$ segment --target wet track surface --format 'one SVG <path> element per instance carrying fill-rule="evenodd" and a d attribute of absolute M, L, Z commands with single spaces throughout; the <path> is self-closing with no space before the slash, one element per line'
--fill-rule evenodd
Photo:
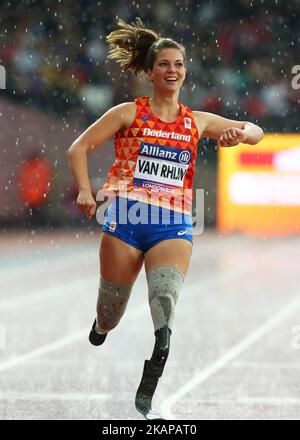
<path fill-rule="evenodd" d="M 300 363 L 300 291 L 298 278 L 300 255 L 300 237 L 265 239 L 237 235 L 224 236 L 212 231 L 195 237 L 191 266 L 178 300 L 169 358 L 155 395 L 153 407 L 170 419 L 194 420 L 201 419 L 300 419 L 299 377 Z M 82 230 L 51 233 L 9 232 L 1 236 L 0 323 L 1 329 L 0 370 L 1 378 L 0 419 L 143 419 L 134 406 L 135 393 L 140 381 L 144 360 L 151 356 L 154 341 L 152 323 L 149 309 L 145 274 L 143 269 L 135 285 L 125 315 L 117 328 L 109 334 L 103 346 L 95 347 L 88 343 L 89 329 L 94 320 L 98 285 L 98 232 L 88 233 Z"/>

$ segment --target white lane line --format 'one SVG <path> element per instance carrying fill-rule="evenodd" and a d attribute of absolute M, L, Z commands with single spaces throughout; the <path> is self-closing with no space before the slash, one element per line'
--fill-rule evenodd
<path fill-rule="evenodd" d="M 48 344 L 36 349 L 30 351 L 19 356 L 14 357 L 11 359 L 5 362 L 0 365 L 0 372 L 7 370 L 11 368 L 27 362 L 34 359 L 38 357 L 63 348 L 68 345 L 73 343 L 88 335 L 87 331 L 90 331 L 90 328 L 86 328 L 78 331 L 64 338 L 62 338 L 52 343 Z"/>
<path fill-rule="evenodd" d="M 69 294 L 75 294 L 76 291 L 84 289 L 86 291 L 93 288 L 97 289 L 98 281 L 98 275 L 94 275 L 82 278 L 68 282 L 64 282 L 60 281 L 57 285 L 36 290 L 32 293 L 27 294 L 22 297 L 20 295 L 0 302 L 0 312 L 11 310 L 14 310 L 18 307 L 23 307 L 28 305 L 35 304 L 39 301 L 47 300 Z M 228 271 L 229 270 L 223 272 L 219 271 L 217 273 L 211 272 L 207 275 L 204 273 L 200 281 L 191 283 L 190 285 L 199 284 L 199 291 L 207 287 L 212 283 L 219 281 L 220 276 L 222 281 L 230 280 L 249 272 L 249 268 L 246 269 L 243 264 L 240 269 L 236 267 L 238 273 L 234 274 Z M 184 285 L 184 289 L 188 289 L 189 284 Z M 136 281 L 135 287 L 141 280 L 141 279 Z"/>
<path fill-rule="evenodd" d="M 63 348 L 76 342 L 83 338 L 87 339 L 91 328 L 91 326 L 89 326 L 65 337 L 51 343 L 25 353 L 19 356 L 16 356 L 1 364 L 0 365 L 0 372 L 6 371 L 12 368 L 44 355 Z M 144 313 L 148 312 L 147 303 L 133 309 L 130 314 L 129 312 L 130 319 L 134 319 Z M 89 344 L 88 340 L 86 344 Z"/>
<path fill-rule="evenodd" d="M 72 260 L 76 260 L 84 258 L 88 258 L 90 253 L 91 257 L 98 254 L 98 249 L 93 247 L 92 248 L 74 249 L 74 251 L 71 250 L 64 253 L 62 249 L 59 254 L 55 255 L 53 251 L 53 253 L 45 256 L 42 252 L 38 259 L 38 255 L 34 260 L 29 260 L 27 255 L 23 255 L 20 259 L 22 262 L 21 264 L 17 264 L 12 260 L 11 264 L 4 267 L 0 268 L 0 279 L 1 283 L 0 286 L 6 282 L 16 278 L 20 278 L 26 275 L 28 275 L 28 271 L 32 271 L 33 275 L 36 275 L 36 271 L 47 270 L 52 267 L 66 262 L 70 257 Z"/>
<path fill-rule="evenodd" d="M 88 277 L 75 280 L 69 282 L 61 281 L 57 284 L 53 286 L 39 289 L 32 293 L 27 294 L 23 296 L 17 296 L 0 302 L 0 312 L 2 312 L 10 310 L 14 310 L 18 307 L 23 307 L 27 305 L 36 304 L 37 302 L 46 300 L 50 299 L 54 299 L 59 296 L 60 298 L 64 295 L 73 294 L 78 290 L 82 291 L 86 291 L 93 288 L 97 288 L 98 279 L 97 275 L 88 276 Z"/>
<path fill-rule="evenodd" d="M 63 282 L 61 281 L 56 285 L 35 290 L 33 293 L 18 295 L 12 298 L 0 301 L 0 312 L 6 311 L 35 303 L 38 301 L 46 300 L 74 292 L 70 290 L 74 288 L 77 290 L 84 283 L 91 281 L 90 288 L 93 287 L 92 280 L 97 280 L 96 283 L 98 283 L 98 276 L 96 272 L 95 276 L 91 276 L 75 281 Z M 28 275 L 28 268 L 26 264 L 26 267 L 18 268 L 14 267 L 6 269 L 4 274 L 0 278 L 1 284 L 7 278 L 21 279 L 23 275 Z M 47 267 L 47 260 L 35 263 L 32 267 L 33 272 L 33 276 L 38 276 L 37 271 L 43 269 L 47 269 L 50 274 L 49 267 Z M 82 253 L 77 252 L 73 257 L 80 257 L 81 259 L 90 253 L 94 253 L 93 249 L 82 250 Z M 61 255 L 58 259 L 64 261 L 68 255 Z M 142 268 L 141 274 L 145 273 L 144 268 Z M 55 259 L 55 264 L 59 264 L 59 261 Z M 209 274 L 210 278 L 216 275 L 214 274 Z M 211 247 L 207 251 L 211 251 Z M 85 285 L 85 289 L 89 287 Z M 139 279 L 135 282 L 138 283 Z"/>
<path fill-rule="evenodd" d="M 0 312 L 6 311 L 35 303 L 38 301 L 46 300 L 67 294 L 75 292 L 70 289 L 81 289 L 83 284 L 86 290 L 90 285 L 91 289 L 94 285 L 92 281 L 94 279 L 98 280 L 98 276 L 96 274 L 77 281 L 72 281 L 65 283 L 59 282 L 58 285 L 39 289 L 30 294 L 20 295 L 0 302 Z M 209 286 L 211 282 L 214 283 L 220 276 L 222 281 L 226 281 L 228 279 L 236 278 L 233 273 L 224 268 L 221 272 L 219 269 L 217 273 L 211 272 L 207 275 L 204 273 L 199 281 L 200 290 L 201 288 Z M 205 248 L 201 247 L 201 254 L 196 257 L 200 259 L 215 254 L 216 250 L 215 247 L 210 245 Z M 239 276 L 250 272 L 249 265 L 246 269 L 244 262 L 238 266 L 234 266 L 234 270 L 238 272 L 237 276 Z M 22 273 L 20 269 L 12 268 L 10 270 L 6 269 L 6 274 L 10 271 L 11 275 L 20 279 L 22 278 Z M 76 253 L 72 257 L 78 257 L 82 258 L 85 254 L 94 253 L 94 250 L 89 248 Z M 42 265 L 45 269 L 45 261 L 34 265 L 34 275 L 36 275 L 36 270 Z M 282 248 L 284 249 L 285 245 L 281 245 L 279 249 L 277 248 L 275 252 L 272 252 L 272 256 L 282 252 Z M 69 255 L 61 255 L 59 259 L 64 260 Z M 194 252 L 194 254 L 199 254 L 199 249 L 197 248 Z M 27 275 L 28 272 L 28 268 L 22 268 Z M 84 283 L 92 283 L 88 286 Z M 3 281 L 2 274 L 1 276 L 1 281 Z M 255 265 L 257 262 L 255 259 Z"/>
<path fill-rule="evenodd" d="M 231 368 L 235 368 L 237 369 L 241 368 L 256 369 L 269 369 L 273 368 L 286 370 L 299 370 L 300 368 L 300 362 L 295 362 L 290 359 L 289 361 L 288 358 L 286 362 L 262 362 L 252 361 L 254 362 L 248 361 L 234 361 L 231 366 Z"/>
<path fill-rule="evenodd" d="M 216 405 L 214 406 L 225 405 L 247 405 L 262 404 L 274 406 L 300 405 L 300 398 L 284 397 L 241 397 L 243 396 L 232 399 L 197 399 L 197 404 L 201 404 L 206 406 Z"/>
<path fill-rule="evenodd" d="M 172 406 L 184 396 L 209 378 L 246 350 L 252 345 L 257 342 L 268 333 L 280 324 L 300 307 L 300 299 L 297 292 L 294 293 L 298 297 L 291 301 L 278 313 L 269 319 L 237 344 L 226 352 L 218 359 L 210 365 L 201 371 L 173 394 L 169 396 L 161 406 L 161 414 L 167 419 L 175 419 L 175 418 L 171 411 Z"/>
<path fill-rule="evenodd" d="M 292 405 L 300 405 L 300 398 L 284 397 L 279 397 L 273 396 L 275 397 L 241 397 L 237 399 L 237 402 L 243 404 L 247 405 L 252 404 L 262 404 L 279 406 Z"/>
<path fill-rule="evenodd" d="M 64 263 L 70 259 L 75 260 L 86 259 L 90 256 L 93 257 L 96 255 L 96 261 L 97 261 L 99 250 L 99 244 L 95 242 L 95 245 L 74 247 L 74 248 L 46 250 L 42 249 L 40 255 L 34 254 L 33 256 L 34 248 L 31 253 L 26 253 L 19 255 L 15 258 L 11 258 L 8 264 L 0 266 L 0 287 L 6 282 L 28 275 L 28 271 L 32 271 L 34 277 L 38 271 L 49 270 L 54 266 Z M 216 246 L 213 247 L 209 246 L 206 247 L 202 246 L 201 249 L 202 256 L 210 256 L 216 253 Z"/>
<path fill-rule="evenodd" d="M 0 365 L 0 372 L 5 371 L 18 365 L 25 363 L 30 360 L 49 353 L 67 346 L 87 336 L 87 335 L 91 328 L 82 329 L 64 338 L 59 339 L 54 342 L 28 352 L 22 355 L 13 358 L 1 364 Z M 212 272 L 205 278 L 193 283 L 184 285 L 181 297 L 187 289 L 187 298 L 192 298 L 192 296 L 196 294 L 205 293 L 206 289 L 212 285 L 220 281 L 225 282 L 228 280 L 234 280 L 252 271 L 249 267 L 242 266 L 240 269 L 235 266 L 235 272 L 231 272 L 227 270 L 223 272 L 218 271 L 217 273 Z M 144 304 L 129 312 L 129 315 L 138 316 L 143 313 L 148 312 L 148 304 Z M 26 298 L 24 298 L 24 305 L 32 302 L 39 297 L 39 292 L 32 294 L 32 299 L 26 303 Z M 66 293 L 68 289 L 64 289 L 64 291 L 56 294 L 56 295 L 60 294 L 61 295 Z M 85 289 L 87 288 L 85 279 L 82 283 Z M 77 280 L 75 284 L 80 283 Z M 72 292 L 72 288 L 68 291 Z"/>
<path fill-rule="evenodd" d="M 54 342 L 15 357 L 1 364 L 0 365 L 0 372 L 5 371 L 18 365 L 23 364 L 33 359 L 65 347 L 83 338 L 87 338 L 88 333 L 91 327 L 87 327 L 58 340 Z M 205 293 L 207 288 L 212 284 L 219 281 L 219 276 L 222 276 L 222 281 L 238 278 L 248 272 L 250 272 L 248 268 L 243 270 L 239 270 L 231 274 L 228 270 L 226 273 L 210 274 L 199 283 L 199 281 L 184 285 L 182 296 L 184 295 L 184 290 L 186 290 L 187 298 L 192 298 L 193 295 L 198 294 Z M 144 313 L 149 313 L 148 304 L 146 303 L 133 309 L 129 314 L 130 319 L 133 320 Z M 86 283 L 83 279 L 82 284 Z"/>
<path fill-rule="evenodd" d="M 69 401 L 76 401 L 85 402 L 89 400 L 97 400 L 95 401 L 103 400 L 107 400 L 110 396 L 110 394 L 99 394 L 77 393 L 40 393 L 32 392 L 28 393 L 12 392 L 1 392 L 0 400 L 23 400 L 30 401 L 34 400 L 47 401 L 57 400 L 62 401 L 68 400 Z"/>
<path fill-rule="evenodd" d="M 48 270 L 48 273 L 55 264 L 56 266 L 69 260 L 69 258 L 76 260 L 76 261 L 84 258 L 88 258 L 90 253 L 91 257 L 95 255 L 98 256 L 99 248 L 99 244 L 89 246 L 77 247 L 73 249 L 66 248 L 68 249 L 63 253 L 64 249 L 61 249 L 59 254 L 54 252 L 59 250 L 53 250 L 45 255 L 43 248 L 40 256 L 36 256 L 33 260 L 28 259 L 28 254 L 19 255 L 15 260 L 11 260 L 11 264 L 4 267 L 0 267 L 0 288 L 6 282 L 21 278 L 24 276 L 28 275 L 28 271 L 32 271 L 33 276 L 36 276 L 38 271 Z M 222 243 L 217 242 L 213 245 L 206 243 L 202 243 L 200 248 L 198 247 L 193 250 L 194 258 L 206 258 L 214 256 L 222 247 Z M 14 264 L 20 260 L 21 264 Z"/>

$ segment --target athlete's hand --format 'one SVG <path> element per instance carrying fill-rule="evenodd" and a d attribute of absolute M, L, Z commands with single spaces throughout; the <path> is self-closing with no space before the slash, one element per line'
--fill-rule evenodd
<path fill-rule="evenodd" d="M 223 130 L 221 135 L 218 141 L 218 145 L 222 147 L 228 147 L 235 146 L 246 141 L 247 137 L 247 132 L 246 134 L 244 130 L 237 128 L 228 128 Z"/>
<path fill-rule="evenodd" d="M 95 213 L 96 211 L 96 203 L 93 196 L 91 192 L 87 190 L 81 190 L 78 195 L 76 202 L 76 204 L 79 210 L 90 220 Z"/>

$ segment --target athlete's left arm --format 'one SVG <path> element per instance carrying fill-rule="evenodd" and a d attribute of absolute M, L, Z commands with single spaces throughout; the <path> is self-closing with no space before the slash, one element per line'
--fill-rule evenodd
<path fill-rule="evenodd" d="M 240 143 L 250 144 L 254 145 L 261 141 L 264 136 L 263 130 L 258 126 L 250 122 L 232 120 L 211 113 L 198 111 L 194 111 L 195 118 L 200 129 L 201 137 L 207 137 L 218 140 L 218 145 L 225 147 L 226 146 L 234 146 Z"/>

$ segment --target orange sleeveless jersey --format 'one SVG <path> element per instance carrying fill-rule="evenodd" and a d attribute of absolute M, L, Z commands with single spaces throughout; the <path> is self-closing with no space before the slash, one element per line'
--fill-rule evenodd
<path fill-rule="evenodd" d="M 108 174 L 108 178 L 103 187 L 104 193 L 111 191 L 120 196 L 161 206 L 165 208 L 191 214 L 193 191 L 193 181 L 199 136 L 193 113 L 190 109 L 179 102 L 181 112 L 177 120 L 171 123 L 161 121 L 151 110 L 148 97 L 143 97 L 135 100 L 137 109 L 134 121 L 128 129 L 116 133 L 114 140 L 116 159 Z"/>

